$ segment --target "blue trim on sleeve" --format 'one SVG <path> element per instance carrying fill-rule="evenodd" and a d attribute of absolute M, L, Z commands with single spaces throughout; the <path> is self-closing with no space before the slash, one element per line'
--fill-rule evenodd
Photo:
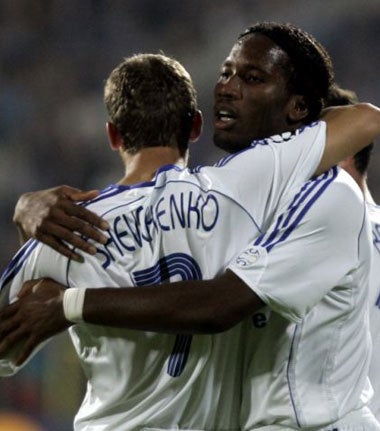
<path fill-rule="evenodd" d="M 299 224 L 313 205 L 335 179 L 338 173 L 338 168 L 335 167 L 318 177 L 309 181 L 302 187 L 300 191 L 295 197 L 285 213 L 284 213 L 279 216 L 273 229 L 259 236 L 254 243 L 254 245 L 266 248 L 268 254 L 274 246 L 286 240 Z"/>
<path fill-rule="evenodd" d="M 7 267 L 3 273 L 0 282 L 0 290 L 14 278 L 20 270 L 27 259 L 35 248 L 39 243 L 37 240 L 29 240 L 16 254 L 12 259 Z"/>

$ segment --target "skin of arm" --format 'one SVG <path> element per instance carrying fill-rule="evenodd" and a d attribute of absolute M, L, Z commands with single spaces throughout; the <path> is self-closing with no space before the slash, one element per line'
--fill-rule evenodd
<path fill-rule="evenodd" d="M 197 281 L 183 281 L 160 285 L 158 289 L 156 285 L 125 289 L 111 288 L 86 289 L 83 316 L 85 321 L 94 324 L 167 333 L 200 334 L 218 333 L 227 330 L 262 307 L 264 303 L 244 282 L 231 271 L 227 270 L 224 274 L 211 280 Z M 63 311 L 63 294 L 67 287 L 49 279 L 27 281 L 19 294 L 19 299 L 0 312 L 0 357 L 11 347 L 19 341 L 24 340 L 24 347 L 15 364 L 20 366 L 28 357 L 37 345 L 48 338 L 68 328 L 73 323 L 66 320 Z"/>
<path fill-rule="evenodd" d="M 359 103 L 354 105 L 328 108 L 324 110 L 321 119 L 327 123 L 327 133 L 325 149 L 319 166 L 316 173 L 318 175 L 324 172 L 332 166 L 350 156 L 352 156 L 369 144 L 380 135 L 380 109 L 372 104 L 366 103 Z"/>

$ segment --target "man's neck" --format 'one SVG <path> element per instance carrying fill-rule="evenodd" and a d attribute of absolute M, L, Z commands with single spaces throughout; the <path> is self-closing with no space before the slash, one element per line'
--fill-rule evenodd
<path fill-rule="evenodd" d="M 129 185 L 144 182 L 151 181 L 160 167 L 170 164 L 174 164 L 184 168 L 187 164 L 187 157 L 181 156 L 178 150 L 170 147 L 149 147 L 141 150 L 137 153 L 132 155 L 125 152 L 122 153 L 122 157 L 125 165 L 125 176 L 117 183 L 121 185 Z"/>

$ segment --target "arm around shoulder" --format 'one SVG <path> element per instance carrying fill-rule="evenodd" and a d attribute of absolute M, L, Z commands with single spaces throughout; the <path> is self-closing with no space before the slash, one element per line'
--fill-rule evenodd
<path fill-rule="evenodd" d="M 136 288 L 118 289 L 120 288 L 87 289 L 84 301 L 83 316 L 85 322 L 132 329 L 172 333 L 197 334 L 208 334 L 226 331 L 263 306 L 259 297 L 237 276 L 231 271 L 227 271 L 222 275 L 210 280 L 181 281 L 157 286 L 145 286 Z"/>
<path fill-rule="evenodd" d="M 374 105 L 367 103 L 359 103 L 354 105 L 329 108 L 323 112 L 322 118 L 327 124 L 326 144 L 325 149 L 317 174 L 319 174 L 348 157 L 352 156 L 369 144 L 380 135 L 380 109 Z"/>

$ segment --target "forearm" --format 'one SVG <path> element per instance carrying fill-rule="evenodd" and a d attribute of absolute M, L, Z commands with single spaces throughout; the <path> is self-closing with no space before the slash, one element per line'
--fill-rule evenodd
<path fill-rule="evenodd" d="M 232 272 L 228 271 L 221 276 L 212 280 L 202 281 L 182 281 L 164 285 L 117 289 L 115 288 L 87 289 L 84 302 L 83 317 L 85 322 L 141 330 L 174 333 L 215 333 L 224 331 L 230 328 L 247 316 L 252 314 L 263 305 L 260 299 Z"/>
<path fill-rule="evenodd" d="M 327 123 L 327 134 L 325 151 L 320 164 L 317 174 L 319 174 L 346 158 L 355 154 L 362 149 L 367 146 L 380 135 L 380 109 L 372 104 L 364 103 L 360 103 L 355 105 L 349 106 L 329 108 L 324 111 L 321 118 Z"/>

